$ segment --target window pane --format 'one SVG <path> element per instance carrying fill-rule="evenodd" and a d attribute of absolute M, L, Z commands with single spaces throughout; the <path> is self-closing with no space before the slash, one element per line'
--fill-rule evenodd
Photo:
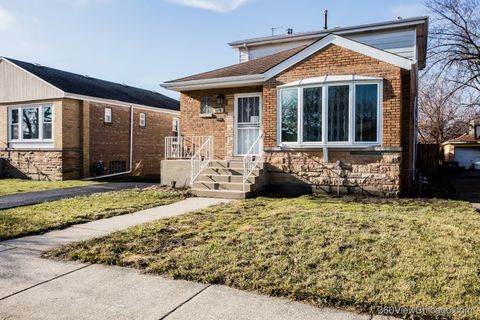
<path fill-rule="evenodd" d="M 298 116 L 297 110 L 298 110 L 298 89 L 288 89 L 286 90 L 282 90 L 280 96 L 281 101 L 282 119 L 282 130 L 281 137 L 283 142 L 297 142 L 298 140 L 297 132 Z"/>
<path fill-rule="evenodd" d="M 50 123 L 44 123 L 43 126 L 43 139 L 52 139 L 52 124 Z"/>
<path fill-rule="evenodd" d="M 238 123 L 258 123 L 260 120 L 259 116 L 260 104 L 260 97 L 239 97 L 237 101 L 237 109 Z"/>
<path fill-rule="evenodd" d="M 17 109 L 12 109 L 11 114 L 12 119 L 10 120 L 12 120 L 12 124 L 17 124 L 19 120 L 18 114 L 19 116 L 19 110 Z"/>
<path fill-rule="evenodd" d="M 19 120 L 19 110 L 17 109 L 12 109 L 11 112 L 11 122 L 10 129 L 11 139 L 19 139 L 19 128 L 18 124 Z"/>
<path fill-rule="evenodd" d="M 328 86 L 328 141 L 348 141 L 349 131 L 348 129 L 349 125 L 349 85 L 345 85 L 341 86 Z"/>
<path fill-rule="evenodd" d="M 12 124 L 10 128 L 11 135 L 11 139 L 19 139 L 19 135 L 18 124 Z"/>
<path fill-rule="evenodd" d="M 211 98 L 207 96 L 205 96 L 201 98 L 201 114 L 207 114 L 211 113 Z"/>
<path fill-rule="evenodd" d="M 322 87 L 318 87 L 314 88 L 305 88 L 303 91 L 303 141 L 310 142 L 315 142 L 322 141 Z"/>
<path fill-rule="evenodd" d="M 52 108 L 50 107 L 44 107 L 43 110 L 44 114 L 43 121 L 45 123 L 51 123 L 52 121 Z"/>
<path fill-rule="evenodd" d="M 39 137 L 39 119 L 38 108 L 25 108 L 27 109 L 23 109 L 23 139 L 38 139 Z"/>
<path fill-rule="evenodd" d="M 355 102 L 355 141 L 362 141 L 371 142 L 377 140 L 377 117 L 378 95 L 378 85 L 374 84 L 370 84 L 366 85 L 356 85 Z"/>

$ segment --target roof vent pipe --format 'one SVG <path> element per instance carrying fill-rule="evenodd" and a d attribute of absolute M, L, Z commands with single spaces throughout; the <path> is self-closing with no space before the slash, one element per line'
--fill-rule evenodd
<path fill-rule="evenodd" d="M 324 10 L 324 29 L 327 30 L 328 28 L 328 10 Z"/>

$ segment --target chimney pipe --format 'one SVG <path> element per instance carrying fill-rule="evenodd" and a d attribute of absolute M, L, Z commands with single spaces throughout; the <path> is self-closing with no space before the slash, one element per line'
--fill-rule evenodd
<path fill-rule="evenodd" d="M 325 22 L 324 25 L 324 29 L 327 30 L 328 28 L 328 10 L 324 10 L 324 18 Z"/>

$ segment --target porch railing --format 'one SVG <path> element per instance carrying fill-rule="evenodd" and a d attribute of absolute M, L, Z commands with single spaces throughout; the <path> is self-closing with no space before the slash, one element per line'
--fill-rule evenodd
<path fill-rule="evenodd" d="M 246 192 L 246 185 L 248 180 L 257 166 L 262 161 L 263 157 L 263 151 L 262 153 L 263 148 L 262 144 L 263 138 L 263 133 L 260 133 L 258 138 L 254 142 L 243 158 L 243 191 Z M 257 149 L 259 154 L 255 153 Z"/>
<path fill-rule="evenodd" d="M 165 137 L 165 159 L 191 159 L 210 137 L 211 136 L 171 136 L 169 137 Z"/>
<path fill-rule="evenodd" d="M 209 136 L 200 148 L 198 148 L 196 152 L 190 160 L 191 164 L 191 178 L 190 182 L 193 188 L 193 183 L 201 172 L 207 167 L 209 163 L 213 158 L 213 136 Z"/>

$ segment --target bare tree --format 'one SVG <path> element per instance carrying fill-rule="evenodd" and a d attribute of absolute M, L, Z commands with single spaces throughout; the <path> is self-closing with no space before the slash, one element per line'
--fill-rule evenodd
<path fill-rule="evenodd" d="M 469 122 L 475 117 L 476 109 L 466 105 L 463 94 L 459 91 L 452 94 L 453 89 L 452 84 L 435 74 L 423 77 L 419 93 L 419 119 L 418 123 L 419 139 L 420 143 L 435 143 L 439 145 L 444 142 L 450 139 L 455 138 L 467 131 Z"/>
<path fill-rule="evenodd" d="M 471 95 L 469 100 L 463 99 L 462 103 L 480 105 L 480 0 L 426 0 L 425 4 L 431 13 L 430 46 L 429 44 L 428 55 L 429 64 L 428 71 L 432 70 L 445 80 L 452 83 L 451 94 L 455 93 L 463 90 L 465 95 Z"/>

